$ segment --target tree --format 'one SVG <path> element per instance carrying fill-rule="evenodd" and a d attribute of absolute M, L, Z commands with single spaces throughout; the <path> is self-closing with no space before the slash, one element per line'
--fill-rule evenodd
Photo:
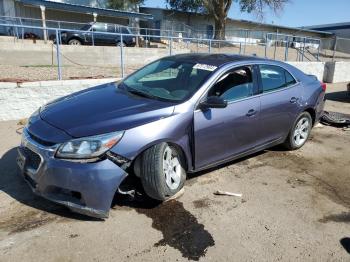
<path fill-rule="evenodd" d="M 249 12 L 247 13 L 255 12 L 259 18 L 263 17 L 265 8 L 269 8 L 276 12 L 282 10 L 284 6 L 289 0 L 166 0 L 166 2 L 170 7 L 171 9 L 176 10 L 194 12 L 198 13 L 207 14 L 213 17 L 215 24 L 215 30 L 214 39 L 225 39 L 225 26 L 227 18 L 228 13 L 232 5 L 232 2 L 236 2 L 239 4 L 241 12 Z"/>
<path fill-rule="evenodd" d="M 144 4 L 145 0 L 107 0 L 107 7 L 112 9 L 119 10 L 127 10 L 129 6 L 140 5 Z"/>

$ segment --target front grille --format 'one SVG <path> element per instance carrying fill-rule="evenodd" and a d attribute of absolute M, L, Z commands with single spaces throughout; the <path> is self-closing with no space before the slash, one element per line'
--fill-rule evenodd
<path fill-rule="evenodd" d="M 30 167 L 36 170 L 38 169 L 41 162 L 41 158 L 38 154 L 34 152 L 30 149 L 26 147 L 24 147 L 23 150 L 24 153 L 26 158 L 27 164 Z"/>
<path fill-rule="evenodd" d="M 28 134 L 31 139 L 40 144 L 44 146 L 50 147 L 54 145 L 55 145 L 55 143 L 44 140 L 34 135 L 28 131 Z"/>

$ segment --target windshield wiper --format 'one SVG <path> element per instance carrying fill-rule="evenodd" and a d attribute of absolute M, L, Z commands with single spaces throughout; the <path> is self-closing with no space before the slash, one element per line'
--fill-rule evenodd
<path fill-rule="evenodd" d="M 131 88 L 127 88 L 127 91 L 130 93 L 140 96 L 148 98 L 157 99 L 158 99 L 158 97 L 145 92 L 143 92 L 139 90 Z"/>

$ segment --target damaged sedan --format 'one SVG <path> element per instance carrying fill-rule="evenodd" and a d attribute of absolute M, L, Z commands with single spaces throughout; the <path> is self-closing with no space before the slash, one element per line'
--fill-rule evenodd
<path fill-rule="evenodd" d="M 38 109 L 30 118 L 23 132 L 21 145 L 18 149 L 17 161 L 25 180 L 36 194 L 67 207 L 76 212 L 101 218 L 108 217 L 110 207 L 117 192 L 124 192 L 121 186 L 126 177 L 133 176 L 140 180 L 144 191 L 149 197 L 162 201 L 169 199 L 183 188 L 187 174 L 218 165 L 282 143 L 288 150 L 295 150 L 303 146 L 308 139 L 311 129 L 321 116 L 324 105 L 325 84 L 290 65 L 280 62 L 254 57 L 219 54 L 183 54 L 163 58 L 149 64 L 119 82 L 106 84 L 84 90 L 56 100 Z"/>

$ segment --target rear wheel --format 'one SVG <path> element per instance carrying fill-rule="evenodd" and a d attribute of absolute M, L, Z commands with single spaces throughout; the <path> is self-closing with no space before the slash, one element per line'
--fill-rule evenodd
<path fill-rule="evenodd" d="M 307 112 L 302 112 L 298 117 L 286 140 L 284 144 L 285 147 L 290 150 L 294 150 L 302 147 L 305 143 L 309 137 L 311 131 L 312 125 L 312 120 L 311 115 Z"/>
<path fill-rule="evenodd" d="M 119 42 L 121 41 L 117 42 L 117 46 L 120 47 L 121 46 L 125 47 L 127 45 L 123 42 Z"/>
<path fill-rule="evenodd" d="M 181 190 L 186 179 L 186 174 L 183 163 L 184 163 L 182 155 L 177 148 L 166 143 L 161 143 L 154 146 L 145 151 L 142 156 L 141 169 L 141 179 L 143 187 L 147 195 L 154 199 L 164 201 L 171 197 Z"/>
<path fill-rule="evenodd" d="M 78 39 L 70 39 L 68 42 L 69 45 L 81 45 L 82 44 L 80 40 Z"/>

